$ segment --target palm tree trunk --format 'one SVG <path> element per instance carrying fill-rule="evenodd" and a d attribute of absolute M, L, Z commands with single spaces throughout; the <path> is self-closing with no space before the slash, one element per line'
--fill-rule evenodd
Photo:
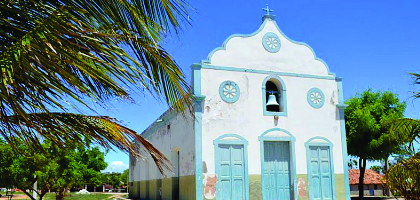
<path fill-rule="evenodd" d="M 359 190 L 359 198 L 363 198 L 364 196 L 364 186 L 363 188 L 364 175 L 366 167 L 366 159 L 362 158 L 359 158 L 359 168 L 360 172 L 358 188 Z"/>

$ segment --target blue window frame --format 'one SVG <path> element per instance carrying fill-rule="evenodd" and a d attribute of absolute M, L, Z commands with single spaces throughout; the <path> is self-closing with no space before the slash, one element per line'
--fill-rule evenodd
<path fill-rule="evenodd" d="M 267 181 L 264 175 L 265 167 L 265 163 L 264 165 L 265 159 L 265 142 L 288 142 L 290 158 L 290 183 L 292 187 L 291 195 L 293 195 L 294 196 L 290 199 L 298 200 L 297 185 L 296 167 L 295 146 L 295 138 L 291 133 L 286 130 L 278 128 L 273 128 L 266 131 L 261 135 L 259 136 L 260 146 L 261 168 L 262 190 L 263 200 L 268 200 L 267 197 L 269 196 L 265 190 L 264 189 L 265 184 L 266 186 L 266 181 Z M 286 134 L 286 136 L 274 136 L 270 134 L 273 132 L 282 132 Z"/>
<path fill-rule="evenodd" d="M 287 100 L 286 87 L 282 79 L 278 76 L 274 75 L 271 75 L 267 77 L 263 80 L 262 87 L 263 115 L 266 116 L 287 116 Z M 277 109 L 275 106 L 275 110 L 273 110 L 267 106 L 267 102 L 269 94 L 272 94 L 276 96 L 276 100 L 279 105 Z M 273 85 L 274 84 L 277 90 L 278 91 L 271 91 L 270 86 L 271 84 L 271 88 Z M 266 86 L 268 85 L 269 87 Z"/>
<path fill-rule="evenodd" d="M 337 198 L 336 194 L 335 179 L 334 169 L 333 152 L 333 145 L 331 141 L 324 137 L 317 136 L 311 138 L 305 143 L 307 158 L 308 185 L 313 185 L 313 187 L 309 187 L 309 195 L 310 199 L 331 199 L 336 200 Z M 317 177 L 317 176 L 321 177 L 325 180 L 319 181 L 316 179 L 318 183 L 313 183 L 313 177 Z M 320 151 L 323 151 L 324 156 L 320 156 Z M 318 166 L 319 169 L 314 168 L 313 166 Z M 324 164 L 321 166 L 321 162 Z"/>
<path fill-rule="evenodd" d="M 227 150 L 232 153 L 235 149 L 238 154 L 238 149 L 242 149 L 242 155 L 243 169 L 243 187 L 244 191 L 240 191 L 239 193 L 243 193 L 246 197 L 242 200 L 249 200 L 249 188 L 248 165 L 248 160 L 247 149 L 248 141 L 240 135 L 234 134 L 224 134 L 215 139 L 213 142 L 215 150 L 215 167 L 216 173 L 219 179 L 216 188 L 217 192 L 216 193 L 221 200 L 223 196 L 229 196 L 231 197 L 226 199 L 231 199 L 238 195 L 238 191 L 235 191 L 233 187 L 231 192 L 227 192 L 226 189 L 229 190 L 229 186 L 223 185 L 220 179 L 223 179 L 224 172 L 226 172 L 226 170 L 221 169 L 221 166 L 227 167 L 224 159 L 219 159 L 227 156 L 221 156 L 221 152 L 225 155 Z M 229 178 L 228 176 L 224 178 Z"/>

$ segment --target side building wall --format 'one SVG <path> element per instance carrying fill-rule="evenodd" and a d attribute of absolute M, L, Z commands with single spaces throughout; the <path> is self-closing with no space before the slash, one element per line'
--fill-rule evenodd
<path fill-rule="evenodd" d="M 130 155 L 129 198 L 147 200 L 151 199 L 155 200 L 184 199 L 195 199 L 195 155 L 193 117 L 187 113 L 183 116 L 182 114 L 171 111 L 167 111 L 154 123 L 141 134 L 170 160 L 172 167 L 172 172 L 166 171 L 164 176 L 160 173 L 153 160 L 148 154 L 147 159 L 136 159 Z M 143 151 L 142 153 L 147 154 Z"/>

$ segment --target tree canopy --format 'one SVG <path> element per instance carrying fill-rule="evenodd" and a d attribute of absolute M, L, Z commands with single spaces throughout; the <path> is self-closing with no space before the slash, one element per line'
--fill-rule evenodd
<path fill-rule="evenodd" d="M 60 200 L 64 198 L 64 193 L 67 188 L 74 187 L 82 187 L 88 183 L 96 185 L 101 185 L 102 183 L 100 171 L 106 168 L 107 165 L 104 159 L 104 153 L 100 151 L 98 147 L 88 148 L 79 145 L 75 146 L 69 146 L 65 148 L 59 148 L 49 141 L 42 143 L 43 149 L 32 149 L 20 144 L 17 149 L 5 143 L 0 143 L 0 187 L 15 188 L 20 189 L 32 199 L 34 199 L 28 191 L 33 191 L 33 185 L 36 181 L 39 187 L 37 192 L 41 200 L 49 190 L 56 192 L 56 199 Z"/>
<path fill-rule="evenodd" d="M 398 96 L 389 91 L 381 92 L 382 91 L 374 92 L 370 89 L 358 94 L 345 102 L 348 106 L 345 110 L 346 129 L 348 152 L 350 155 L 359 157 L 359 167 L 360 171 L 359 184 L 359 196 L 363 198 L 363 182 L 364 172 L 366 168 L 366 159 L 378 160 L 385 159 L 387 161 L 390 154 L 399 151 L 401 143 L 400 141 L 390 140 L 389 129 L 390 128 L 387 122 L 403 117 L 406 105 L 406 102 L 400 102 Z"/>
<path fill-rule="evenodd" d="M 345 110 L 345 115 L 347 135 L 348 153 L 351 155 L 368 159 L 382 159 L 390 154 L 388 152 L 392 151 L 389 138 L 388 131 L 389 127 L 385 126 L 386 122 L 403 117 L 406 105 L 406 102 L 401 102 L 396 95 L 389 91 L 383 92 L 374 92 L 370 89 L 362 93 L 359 93 L 345 102 L 348 106 Z"/>

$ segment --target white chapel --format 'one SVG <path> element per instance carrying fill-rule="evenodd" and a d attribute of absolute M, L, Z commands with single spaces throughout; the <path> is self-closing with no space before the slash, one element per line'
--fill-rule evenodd
<path fill-rule="evenodd" d="M 214 49 L 205 60 L 191 66 L 192 74 L 191 84 L 196 101 L 193 115 L 188 116 L 169 110 L 141 134 L 170 159 L 174 167 L 173 172 L 164 177 L 160 173 L 152 159 L 148 160 L 130 159 L 130 198 L 149 200 L 201 200 L 205 199 L 232 200 L 350 200 L 344 111 L 342 79 L 331 72 L 326 63 L 317 57 L 311 47 L 304 43 L 294 41 L 286 36 L 279 28 L 273 16 L 268 13 L 259 28 L 252 34 L 234 34 L 225 40 L 222 46 Z"/>

